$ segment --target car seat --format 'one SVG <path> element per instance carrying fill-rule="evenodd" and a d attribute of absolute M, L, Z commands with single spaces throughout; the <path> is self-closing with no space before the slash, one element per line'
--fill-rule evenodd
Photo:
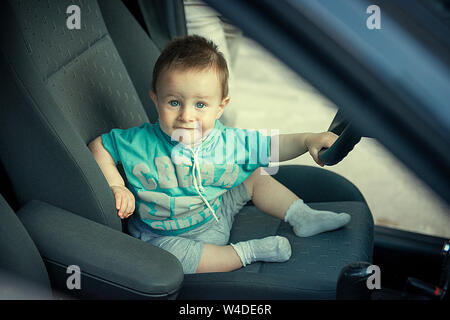
<path fill-rule="evenodd" d="M 324 169 L 306 166 L 281 166 L 276 178 L 314 208 L 350 213 L 353 220 L 344 228 L 307 238 L 296 238 L 288 224 L 262 213 L 250 203 L 238 214 L 231 233 L 230 242 L 281 234 L 288 238 L 292 247 L 292 258 L 284 263 L 269 263 L 259 262 L 233 272 L 183 275 L 179 262 L 170 254 L 123 233 L 124 227 L 117 215 L 111 190 L 87 147 L 92 139 L 114 128 L 129 128 L 157 118 L 149 94 L 153 65 L 161 52 L 120 0 L 28 1 L 8 0 L 0 2 L 0 72 L 2 76 L 0 90 L 0 160 L 12 184 L 13 191 L 21 208 L 18 215 L 34 241 L 44 260 L 53 286 L 64 292 L 67 265 L 78 264 L 88 284 L 81 292 L 67 292 L 87 298 L 129 298 L 233 299 L 336 299 L 336 286 L 340 270 L 353 261 L 372 261 L 373 239 L 373 220 L 366 202 L 357 188 L 345 178 Z M 66 10 L 72 4 L 81 8 L 81 29 L 67 29 L 66 21 L 69 16 Z"/>
<path fill-rule="evenodd" d="M 52 293 L 49 278 L 43 261 L 32 239 L 16 215 L 0 193 L 0 289 L 0 300 L 21 299 L 52 299 Z"/>

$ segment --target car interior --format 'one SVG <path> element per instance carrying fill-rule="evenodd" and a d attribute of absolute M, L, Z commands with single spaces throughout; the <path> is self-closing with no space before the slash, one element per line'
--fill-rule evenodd
<path fill-rule="evenodd" d="M 276 235 L 288 237 L 292 247 L 292 259 L 283 263 L 258 262 L 236 271 L 223 273 L 183 274 L 180 262 L 170 253 L 132 237 L 126 231 L 126 221 L 117 216 L 113 194 L 87 146 L 96 137 L 115 128 L 129 128 L 157 120 L 155 108 L 149 96 L 153 67 L 164 45 L 173 38 L 187 34 L 182 1 L 146 0 L 58 0 L 36 1 L 8 0 L 0 2 L 0 75 L 0 177 L 2 181 L 0 192 L 0 281 L 3 287 L 1 299 L 176 299 L 180 300 L 221 299 L 296 299 L 300 300 L 369 299 L 447 299 L 449 243 L 447 239 L 373 225 L 373 218 L 364 196 L 354 184 L 344 177 L 318 167 L 282 164 L 274 177 L 288 187 L 314 209 L 350 213 L 352 221 L 342 229 L 306 238 L 297 238 L 288 224 L 262 213 L 250 201 L 237 216 L 231 232 L 230 242 Z M 323 151 L 322 160 L 331 166 L 342 160 L 362 136 L 339 111 L 329 129 L 340 136 L 332 148 Z M 80 30 L 70 30 L 67 26 L 67 8 L 70 4 L 80 6 L 82 17 Z M 380 267 L 382 289 L 369 289 L 366 282 L 372 275 L 368 267 L 374 265 Z M 78 266 L 81 273 L 81 289 L 68 288 L 69 266 Z"/>

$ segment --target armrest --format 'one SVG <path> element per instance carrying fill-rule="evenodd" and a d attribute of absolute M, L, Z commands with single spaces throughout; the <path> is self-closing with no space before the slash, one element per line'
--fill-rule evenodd
<path fill-rule="evenodd" d="M 35 243 L 46 265 L 52 285 L 56 290 L 81 298 L 124 299 L 171 298 L 175 297 L 182 284 L 184 276 L 181 264 L 176 257 L 168 252 L 126 234 L 40 201 L 32 201 L 16 212 Z M 80 279 L 81 289 L 67 289 L 66 281 L 74 272 L 67 272 L 67 267 L 74 264 L 80 268 Z"/>

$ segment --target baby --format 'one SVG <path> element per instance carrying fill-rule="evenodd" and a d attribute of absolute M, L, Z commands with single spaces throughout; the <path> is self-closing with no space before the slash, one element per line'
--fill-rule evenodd
<path fill-rule="evenodd" d="M 318 150 L 330 147 L 338 137 L 331 132 L 315 133 L 282 134 L 275 137 L 265 136 L 256 131 L 225 127 L 219 120 L 230 100 L 228 93 L 228 71 L 226 61 L 213 43 L 199 36 L 188 36 L 171 42 L 161 54 L 154 68 L 152 88 L 149 95 L 154 102 L 159 117 L 155 124 L 148 123 L 126 130 L 114 129 L 92 141 L 89 147 L 113 192 L 119 217 L 126 218 L 137 212 L 128 220 L 128 230 L 131 235 L 168 251 L 175 255 L 182 264 L 184 273 L 221 272 L 232 271 L 257 261 L 276 262 L 285 262 L 291 257 L 291 248 L 288 240 L 280 235 L 228 244 L 234 217 L 250 199 L 259 210 L 290 223 L 296 236 L 306 237 L 343 227 L 351 220 L 348 214 L 314 210 L 308 206 L 291 191 L 263 171 L 270 161 L 285 161 L 299 156 L 308 151 L 317 163 L 323 166 L 318 157 Z M 126 185 L 116 166 L 121 163 L 127 178 Z"/>

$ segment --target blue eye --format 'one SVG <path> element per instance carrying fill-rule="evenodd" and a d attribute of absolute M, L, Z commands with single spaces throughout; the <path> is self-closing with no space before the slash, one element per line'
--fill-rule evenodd
<path fill-rule="evenodd" d="M 203 102 L 198 102 L 196 105 L 196 107 L 201 109 L 207 106 L 205 105 L 207 104 L 201 103 Z"/>
<path fill-rule="evenodd" d="M 169 105 L 173 107 L 177 107 L 181 105 L 180 104 L 179 101 L 175 100 L 171 100 L 170 102 L 169 100 Z"/>

